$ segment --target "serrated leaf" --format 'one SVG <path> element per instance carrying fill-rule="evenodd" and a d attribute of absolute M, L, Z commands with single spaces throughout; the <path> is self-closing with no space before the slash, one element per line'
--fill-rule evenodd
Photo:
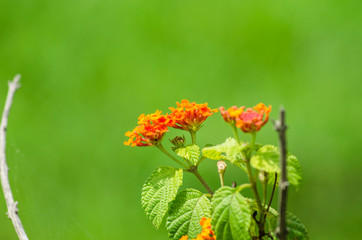
<path fill-rule="evenodd" d="M 295 186 L 299 186 L 301 184 L 302 180 L 302 173 L 301 166 L 298 160 L 294 155 L 288 154 L 287 159 L 287 176 L 289 183 Z"/>
<path fill-rule="evenodd" d="M 279 152 L 277 147 L 272 145 L 266 145 L 262 147 L 261 147 L 251 159 L 250 162 L 253 167 L 261 171 L 264 171 L 269 173 L 280 172 L 279 161 Z"/>
<path fill-rule="evenodd" d="M 202 153 L 204 157 L 215 160 L 227 160 L 231 162 L 231 163 L 235 163 L 241 160 L 241 154 L 242 146 L 233 138 L 228 138 L 224 143 L 214 146 L 210 147 L 206 147 L 202 149 Z"/>
<path fill-rule="evenodd" d="M 289 240 L 307 240 L 309 239 L 308 232 L 306 228 L 299 218 L 297 217 L 293 214 L 289 212 L 286 213 L 287 229 L 288 233 L 287 238 Z M 276 216 L 270 218 L 268 224 L 270 224 L 274 237 L 275 235 L 274 233 L 277 227 L 278 218 Z"/>
<path fill-rule="evenodd" d="M 141 200 L 144 211 L 149 220 L 152 222 L 156 229 L 158 229 L 161 223 L 163 218 L 167 212 L 170 202 L 175 199 L 178 189 L 182 185 L 183 171 L 182 169 L 178 169 L 171 167 L 167 167 L 163 166 L 156 169 L 147 180 L 144 185 L 142 189 L 142 195 Z"/>
<path fill-rule="evenodd" d="M 241 240 L 250 239 L 249 230 L 250 225 L 251 221 L 251 214 L 248 202 L 237 190 L 237 188 L 223 187 L 218 190 L 215 193 L 212 200 L 212 225 L 215 232 L 218 240 Z"/>
<path fill-rule="evenodd" d="M 298 160 L 294 155 L 288 154 L 287 159 L 287 177 L 290 184 L 297 187 L 302 183 L 302 173 L 301 166 Z M 273 185 L 275 180 L 275 175 L 273 172 L 270 176 L 269 180 L 269 184 Z M 278 174 L 277 177 L 277 185 L 279 185 L 280 174 Z"/>
<path fill-rule="evenodd" d="M 277 182 L 279 182 L 280 164 L 280 154 L 279 150 L 276 146 L 270 145 L 265 145 L 259 149 L 255 155 L 251 159 L 251 165 L 255 168 L 261 171 L 264 171 L 272 174 L 269 181 L 270 185 L 274 183 L 275 175 L 274 173 L 278 173 L 278 177 Z M 299 186 L 302 180 L 302 175 L 301 166 L 298 160 L 294 155 L 288 154 L 287 157 L 287 174 L 288 180 L 291 184 L 295 186 Z"/>
<path fill-rule="evenodd" d="M 194 144 L 183 147 L 177 148 L 174 150 L 177 155 L 188 160 L 194 165 L 196 165 L 199 159 L 200 155 L 200 149 L 198 145 Z"/>
<path fill-rule="evenodd" d="M 288 235 L 288 239 L 309 240 L 308 233 L 308 232 L 306 228 L 299 218 L 298 218 L 293 214 L 289 212 L 287 212 L 287 223 Z"/>
<path fill-rule="evenodd" d="M 235 163 L 235 165 L 242 169 L 245 173 L 248 173 L 247 169 L 245 165 L 245 163 L 237 162 L 239 163 Z"/>
<path fill-rule="evenodd" d="M 194 189 L 186 189 L 178 194 L 176 198 L 172 203 L 169 211 L 169 215 L 167 219 L 166 227 L 169 233 L 169 237 L 172 239 L 179 240 L 182 236 L 187 235 L 189 236 L 189 239 L 195 238 L 202 230 L 200 223 L 199 223 L 202 217 L 211 217 L 211 205 L 210 201 L 206 196 L 206 195 Z"/>

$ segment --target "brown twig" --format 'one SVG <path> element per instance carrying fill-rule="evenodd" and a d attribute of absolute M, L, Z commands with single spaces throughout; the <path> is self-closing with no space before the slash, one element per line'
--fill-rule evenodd
<path fill-rule="evenodd" d="M 14 77 L 13 81 L 8 81 L 9 88 L 1 121 L 0 130 L 0 171 L 1 185 L 3 190 L 6 203 L 8 211 L 7 214 L 9 218 L 10 218 L 12 222 L 16 232 L 20 240 L 29 240 L 26 234 L 18 214 L 17 202 L 14 200 L 12 192 L 10 186 L 8 175 L 8 169 L 5 152 L 6 146 L 6 133 L 8 122 L 8 117 L 14 96 L 15 92 L 20 86 L 19 82 L 21 77 L 19 74 Z"/>
<path fill-rule="evenodd" d="M 275 173 L 274 178 L 275 178 L 274 181 L 273 187 L 270 199 L 269 200 L 268 207 L 267 205 L 266 213 L 268 213 L 271 206 L 275 191 L 277 182 L 277 177 L 278 177 L 277 173 Z M 266 216 L 266 214 L 264 217 L 265 220 Z"/>
<path fill-rule="evenodd" d="M 287 205 L 287 193 L 289 184 L 287 178 L 287 164 L 286 160 L 287 156 L 286 139 L 286 131 L 287 127 L 285 124 L 285 112 L 284 108 L 280 108 L 280 119 L 274 122 L 275 130 L 279 133 L 280 155 L 280 160 L 281 174 L 279 188 L 279 215 L 278 222 L 277 235 L 280 240 L 286 240 L 287 238 L 286 213 Z"/>

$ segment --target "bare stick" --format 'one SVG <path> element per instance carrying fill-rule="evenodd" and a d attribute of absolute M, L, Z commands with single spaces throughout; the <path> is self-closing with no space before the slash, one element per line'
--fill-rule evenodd
<path fill-rule="evenodd" d="M 285 112 L 284 108 L 280 108 L 280 120 L 275 121 L 274 126 L 279 135 L 280 149 L 280 157 L 281 177 L 279 187 L 280 187 L 279 194 L 279 217 L 278 222 L 277 235 L 280 240 L 287 240 L 286 212 L 287 206 L 287 193 L 289 184 L 287 178 L 287 164 L 286 160 L 287 156 L 286 139 L 286 131 L 287 127 L 285 124 Z"/>
<path fill-rule="evenodd" d="M 12 192 L 10 187 L 8 175 L 8 169 L 5 152 L 6 146 L 6 133 L 8 121 L 8 117 L 12 103 L 14 95 L 16 91 L 20 86 L 19 82 L 21 77 L 19 74 L 14 77 L 13 81 L 8 81 L 9 88 L 1 121 L 0 130 L 0 171 L 1 185 L 3 190 L 8 211 L 7 214 L 9 218 L 10 218 L 12 222 L 16 232 L 20 240 L 28 240 L 28 238 L 23 227 L 20 219 L 18 213 L 17 202 L 14 200 Z"/>

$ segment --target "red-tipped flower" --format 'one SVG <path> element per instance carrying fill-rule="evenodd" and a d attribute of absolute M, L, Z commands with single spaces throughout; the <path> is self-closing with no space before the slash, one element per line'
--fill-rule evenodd
<path fill-rule="evenodd" d="M 232 107 L 227 110 L 226 111 L 224 107 L 220 107 L 219 109 L 225 121 L 241 129 L 243 132 L 250 133 L 256 132 L 260 130 L 262 126 L 266 124 L 269 118 L 269 114 L 271 111 L 271 106 L 267 107 L 262 103 L 259 103 L 258 105 L 252 108 L 249 108 L 245 110 L 244 106 L 239 108 L 235 106 Z"/>
<path fill-rule="evenodd" d="M 155 113 L 146 115 L 145 114 L 141 114 L 138 119 L 138 123 L 139 125 L 135 127 L 132 131 L 128 131 L 125 135 L 130 139 L 124 142 L 125 145 L 134 146 L 153 146 L 158 144 L 162 139 L 165 132 L 169 131 L 168 128 L 172 121 L 167 114 L 162 116 L 161 111 L 157 110 Z"/>
<path fill-rule="evenodd" d="M 269 114 L 271 111 L 271 106 L 267 107 L 262 103 L 259 103 L 258 105 L 252 108 L 245 109 L 247 110 L 243 112 L 242 112 L 238 119 L 236 123 L 236 126 L 240 128 L 243 132 L 250 133 L 256 132 L 260 130 L 262 126 L 266 124 L 267 123 L 269 118 Z"/>
<path fill-rule="evenodd" d="M 173 112 L 169 116 L 171 120 L 172 124 L 170 126 L 174 128 L 195 132 L 200 129 L 202 123 L 210 116 L 215 112 L 217 112 L 217 109 L 212 109 L 207 107 L 207 103 L 203 104 L 198 104 L 194 102 L 190 102 L 187 100 L 182 100 L 181 103 L 177 102 L 177 108 L 170 107 L 169 109 Z"/>

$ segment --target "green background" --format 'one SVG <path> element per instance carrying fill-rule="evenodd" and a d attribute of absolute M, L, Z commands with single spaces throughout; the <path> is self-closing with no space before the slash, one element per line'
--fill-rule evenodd
<path fill-rule="evenodd" d="M 121 144 L 127 139 L 123 134 L 135 126 L 139 113 L 153 113 L 156 109 L 165 111 L 183 98 L 202 103 L 208 102 L 211 107 L 238 105 L 253 106 L 260 102 L 274 106 L 270 118 L 277 119 L 279 106 L 284 105 L 287 111 L 288 149 L 299 158 L 303 166 L 304 182 L 298 192 L 291 188 L 288 206 L 305 224 L 309 231 L 311 239 L 356 239 L 360 234 L 362 221 L 361 160 L 360 154 L 361 132 L 362 1 L 358 0 L 294 0 L 290 1 L 244 0 L 217 1 L 165 0 L 65 0 L 59 1 L 37 0 L 0 0 L 0 104 L 5 102 L 8 81 L 17 73 L 22 73 L 22 88 L 17 92 L 9 121 L 7 151 L 10 178 L 15 198 L 19 203 L 20 215 L 30 239 L 167 239 L 165 228 L 156 231 L 143 213 L 140 202 L 140 192 L 143 183 L 155 167 L 162 165 L 176 166 L 155 148 L 131 148 Z M 220 143 L 233 133 L 217 113 L 208 119 L 198 135 L 199 144 Z M 0 238 L 6 240 L 17 239 L 11 224 L 5 214 L 5 201 L 0 193 Z M 219 187 L 216 163 L 210 160 L 201 166 L 200 172 L 215 190 Z M 270 121 L 258 135 L 256 142 L 278 144 L 277 136 Z M 228 185 L 235 180 L 240 184 L 248 180 L 242 171 L 228 167 L 226 181 Z M 185 186 L 203 189 L 192 175 L 185 175 Z M 180 130 L 172 130 L 164 139 L 183 134 Z M 248 141 L 249 134 L 241 137 Z"/>

